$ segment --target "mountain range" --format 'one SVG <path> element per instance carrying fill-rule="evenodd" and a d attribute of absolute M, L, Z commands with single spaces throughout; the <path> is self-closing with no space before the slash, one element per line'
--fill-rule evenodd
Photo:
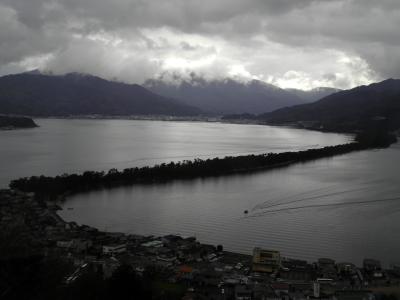
<path fill-rule="evenodd" d="M 103 115 L 109 116 L 148 115 L 194 116 L 209 113 L 241 114 L 248 118 L 254 118 L 262 122 L 279 125 L 296 123 L 308 128 L 341 131 L 357 130 L 383 123 L 390 128 L 400 128 L 400 80 L 390 79 L 366 86 L 362 86 L 349 90 L 339 91 L 329 88 L 319 88 L 311 91 L 287 90 L 256 80 L 242 82 L 231 79 L 209 81 L 194 76 L 190 81 L 182 81 L 178 84 L 169 84 L 161 80 L 147 80 L 143 86 L 106 80 L 95 76 L 73 73 L 62 75 L 51 75 L 34 72 L 0 77 L 0 114 L 40 116 Z M 312 101 L 327 94 L 329 95 L 317 101 Z"/>
<path fill-rule="evenodd" d="M 208 113 L 221 114 L 239 114 L 244 113 L 257 114 L 265 112 L 269 112 L 280 108 L 315 101 L 338 90 L 327 88 L 322 88 L 309 91 L 294 90 L 285 90 L 273 85 L 257 80 L 253 80 L 246 82 L 230 79 L 213 80 L 209 81 L 200 77 L 193 76 L 189 79 L 185 80 L 180 79 L 177 83 L 170 83 L 161 79 L 149 79 L 144 84 L 145 87 L 153 92 L 167 97 L 171 97 L 179 100 L 188 105 L 195 106 Z"/>
<path fill-rule="evenodd" d="M 259 115 L 257 118 L 264 121 L 269 124 L 275 124 L 279 125 L 291 123 L 298 123 L 303 124 L 307 127 L 317 128 L 336 131 L 361 130 L 368 128 L 382 126 L 391 130 L 400 128 L 400 80 L 393 79 L 389 79 L 384 81 L 366 86 L 361 86 L 348 90 L 338 92 L 313 103 L 299 105 L 291 107 L 279 109 L 275 111 Z"/>
<path fill-rule="evenodd" d="M 192 76 L 190 80 L 181 80 L 179 84 L 172 84 L 162 80 L 154 79 L 147 80 L 142 86 L 135 84 L 128 84 L 107 80 L 87 74 L 73 73 L 62 75 L 43 74 L 38 71 L 0 77 L 0 114 L 6 114 L 40 116 L 112 115 L 162 115 L 189 116 L 205 114 L 240 114 L 245 113 L 258 114 L 275 110 L 284 107 L 307 103 L 337 90 L 327 88 L 321 88 L 309 91 L 293 90 L 285 90 L 270 84 L 256 80 L 245 82 L 231 79 L 209 80 L 200 77 Z"/>
<path fill-rule="evenodd" d="M 305 101 L 306 102 L 314 102 L 332 94 L 342 91 L 339 89 L 327 87 L 318 87 L 310 90 L 290 89 L 285 90 L 293 94 L 294 94 Z"/>
<path fill-rule="evenodd" d="M 109 81 L 95 76 L 73 73 L 58 76 L 41 74 L 37 72 L 19 74 L 0 77 L 0 114 L 8 114 L 38 116 L 61 116 L 98 114 L 103 115 L 196 115 L 201 113 L 200 109 L 184 104 L 177 100 L 164 97 L 153 93 L 139 85 Z"/>

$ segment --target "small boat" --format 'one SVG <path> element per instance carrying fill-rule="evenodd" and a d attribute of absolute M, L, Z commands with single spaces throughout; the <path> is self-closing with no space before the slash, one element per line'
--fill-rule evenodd
<path fill-rule="evenodd" d="M 248 210 L 246 210 L 245 209 L 244 214 L 248 214 Z"/>
<path fill-rule="evenodd" d="M 73 210 L 75 208 L 71 207 L 68 207 L 67 210 Z"/>

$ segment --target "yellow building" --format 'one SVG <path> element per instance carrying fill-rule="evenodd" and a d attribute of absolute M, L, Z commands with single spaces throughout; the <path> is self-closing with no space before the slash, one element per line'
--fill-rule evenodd
<path fill-rule="evenodd" d="M 281 263 L 281 259 L 280 252 L 278 251 L 271 250 L 267 250 L 256 247 L 253 251 L 253 271 L 256 272 L 263 272 L 272 273 L 278 271 L 280 267 Z"/>

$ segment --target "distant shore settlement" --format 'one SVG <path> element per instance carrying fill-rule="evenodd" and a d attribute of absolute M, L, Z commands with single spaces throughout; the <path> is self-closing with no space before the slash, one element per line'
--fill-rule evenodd
<path fill-rule="evenodd" d="M 379 261 L 374 259 L 364 259 L 362 268 L 348 262 L 338 263 L 328 258 L 321 258 L 316 262 L 311 263 L 301 260 L 282 257 L 279 251 L 255 248 L 252 256 L 224 251 L 222 245 L 212 245 L 202 244 L 193 237 L 183 237 L 172 235 L 160 237 L 104 232 L 92 227 L 64 221 L 56 212 L 60 209 L 54 201 L 48 202 L 39 200 L 31 193 L 9 190 L 0 190 L 0 228 L 25 228 L 23 234 L 32 238 L 36 248 L 46 255 L 55 254 L 68 260 L 75 266 L 74 271 L 65 278 L 65 285 L 71 284 L 86 272 L 89 267 L 100 270 L 105 278 L 110 277 L 122 263 L 131 265 L 139 276 L 149 265 L 168 270 L 165 281 L 183 284 L 187 289 L 185 299 L 211 298 L 216 299 L 265 299 L 269 300 L 292 299 L 374 299 L 386 290 L 397 291 L 400 287 L 400 265 L 393 265 L 388 269 L 383 269 Z"/>

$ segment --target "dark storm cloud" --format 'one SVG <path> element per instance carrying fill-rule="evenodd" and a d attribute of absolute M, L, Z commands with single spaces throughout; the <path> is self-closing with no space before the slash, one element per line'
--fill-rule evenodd
<path fill-rule="evenodd" d="M 189 73 L 193 71 L 216 76 L 238 75 L 255 77 L 282 85 L 290 84 L 307 87 L 320 84 L 346 87 L 385 77 L 400 77 L 400 5 L 397 0 L 227 0 L 113 0 L 0 0 L 0 72 L 5 73 L 37 66 L 58 72 L 75 71 L 89 72 L 108 77 L 118 77 L 127 81 L 138 81 L 168 71 Z"/>

